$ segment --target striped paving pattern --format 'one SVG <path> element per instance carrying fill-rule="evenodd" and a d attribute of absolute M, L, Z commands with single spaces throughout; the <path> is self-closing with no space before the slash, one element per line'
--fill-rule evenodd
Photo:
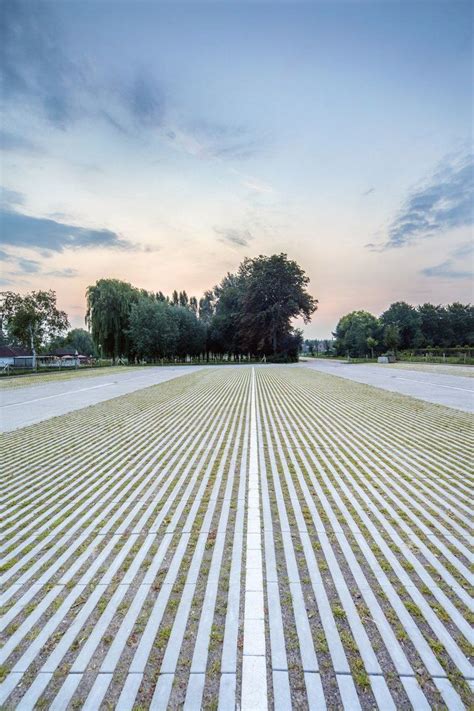
<path fill-rule="evenodd" d="M 471 565 L 472 416 L 301 368 L 264 366 L 207 370 L 2 436 L 2 453 L 5 475 L 2 489 L 0 703 L 6 709 L 229 709 L 455 709 L 468 708 L 474 676 L 471 664 Z"/>

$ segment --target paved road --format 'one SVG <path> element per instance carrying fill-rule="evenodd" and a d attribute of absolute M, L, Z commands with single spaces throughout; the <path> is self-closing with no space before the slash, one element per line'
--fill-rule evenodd
<path fill-rule="evenodd" d="M 382 365 L 348 364 L 340 361 L 320 360 L 302 361 L 300 366 L 384 389 L 417 398 L 425 401 L 458 409 L 470 413 L 474 412 L 474 387 L 471 378 L 454 375 L 421 372 L 417 370 L 405 370 L 397 372 L 392 368 Z"/>
<path fill-rule="evenodd" d="M 15 389 L 0 391 L 0 431 L 4 432 L 13 430 L 92 405 L 200 370 L 201 366 L 171 366 L 169 367 L 151 367 L 133 372 L 116 373 L 89 378 L 78 378 L 74 380 L 52 382 Z"/>

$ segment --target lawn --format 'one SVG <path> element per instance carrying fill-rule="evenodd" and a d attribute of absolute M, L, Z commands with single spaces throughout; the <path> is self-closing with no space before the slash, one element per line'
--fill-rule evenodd
<path fill-rule="evenodd" d="M 470 562 L 473 418 L 467 414 L 302 368 L 263 366 L 202 371 L 1 436 L 6 483 L 2 497 L 4 521 L 0 575 L 2 619 L 0 704 L 5 708 L 147 708 L 271 708 L 390 709 L 469 708 Z"/>

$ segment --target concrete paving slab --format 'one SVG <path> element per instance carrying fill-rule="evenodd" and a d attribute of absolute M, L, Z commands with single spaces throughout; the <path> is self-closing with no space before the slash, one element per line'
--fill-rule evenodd
<path fill-rule="evenodd" d="M 111 376 L 106 374 L 92 378 L 63 381 L 48 381 L 48 383 L 25 387 L 0 390 L 0 431 L 7 432 L 93 405 L 198 371 L 208 366 L 175 366 L 151 367 L 137 368 L 136 372 L 128 370 L 122 374 L 114 372 Z"/>
<path fill-rule="evenodd" d="M 395 371 L 383 364 L 350 364 L 340 361 L 325 359 L 303 361 L 297 366 L 351 380 L 430 402 L 472 413 L 474 412 L 474 387 L 471 379 L 464 376 L 433 372 L 427 373 L 414 370 Z"/>

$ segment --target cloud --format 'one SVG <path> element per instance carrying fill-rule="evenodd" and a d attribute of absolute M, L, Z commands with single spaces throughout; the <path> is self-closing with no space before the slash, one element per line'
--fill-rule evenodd
<path fill-rule="evenodd" d="M 453 250 L 451 254 L 455 259 L 459 259 L 472 258 L 474 255 L 474 241 L 467 241 L 460 244 Z"/>
<path fill-rule="evenodd" d="M 71 268 L 63 268 L 65 269 L 54 270 L 47 272 L 45 272 L 45 276 L 50 276 L 60 278 L 72 278 L 78 275 L 79 272 L 75 269 Z"/>
<path fill-rule="evenodd" d="M 4 250 L 0 250 L 0 261 L 14 264 L 17 271 L 9 272 L 9 276 L 14 276 L 37 273 L 41 271 L 41 264 L 37 261 L 17 256 L 9 253 Z"/>
<path fill-rule="evenodd" d="M 242 185 L 248 189 L 259 195 L 269 195 L 274 193 L 273 188 L 269 185 L 263 182 L 256 179 L 251 178 L 243 180 Z"/>
<path fill-rule="evenodd" d="M 18 258 L 18 265 L 22 273 L 26 273 L 31 274 L 39 272 L 41 267 L 39 261 L 23 258 Z"/>
<path fill-rule="evenodd" d="M 111 126 L 120 133 L 124 135 L 129 135 L 129 130 L 124 126 L 122 122 L 115 118 L 106 110 L 102 110 L 99 115 Z"/>
<path fill-rule="evenodd" d="M 223 161 L 248 159 L 261 151 L 262 141 L 251 136 L 248 130 L 241 126 L 234 126 L 201 120 L 187 121 L 182 126 L 177 125 L 167 129 L 165 135 L 169 140 L 189 154 L 199 158 L 217 159 Z"/>
<path fill-rule="evenodd" d="M 448 259 L 438 265 L 422 269 L 420 273 L 425 276 L 430 277 L 453 279 L 473 279 L 473 272 L 469 270 L 464 270 L 456 268 L 454 261 Z"/>
<path fill-rule="evenodd" d="M 8 276 L 13 277 L 35 274 L 41 276 L 47 276 L 61 278 L 71 278 L 78 275 L 78 270 L 71 268 L 66 268 L 48 271 L 43 271 L 41 263 L 35 260 L 25 258 L 0 250 L 0 260 L 14 265 L 15 271 L 9 271 Z M 4 283 L 9 284 L 13 283 L 11 279 L 5 279 Z"/>
<path fill-rule="evenodd" d="M 448 258 L 439 264 L 434 266 L 424 268 L 420 272 L 423 276 L 458 280 L 465 279 L 472 279 L 474 274 L 472 259 L 474 254 L 474 242 L 463 242 L 453 249 L 448 256 Z M 465 264 L 466 260 L 471 261 L 471 269 L 466 269 Z"/>
<path fill-rule="evenodd" d="M 75 113 L 72 104 L 73 87 L 77 85 L 81 77 L 78 69 L 65 55 L 58 41 L 61 34 L 49 7 L 44 3 L 31 3 L 18 0 L 4 0 L 2 7 L 2 27 L 0 39 L 2 47 L 0 58 L 1 74 L 3 95 L 5 99 L 39 102 L 47 118 L 56 125 L 62 127 L 74 117 Z"/>
<path fill-rule="evenodd" d="M 25 151 L 31 153 L 35 153 L 39 150 L 36 144 L 22 136 L 12 133 L 6 131 L 0 130 L 0 149 L 7 151 Z"/>
<path fill-rule="evenodd" d="M 38 112 L 59 130 L 66 130 L 77 122 L 84 119 L 100 122 L 127 139 L 141 140 L 148 137 L 153 129 L 159 129 L 158 137 L 195 158 L 228 161 L 246 160 L 261 152 L 263 143 L 242 126 L 229 125 L 191 117 L 172 117 L 165 83 L 147 67 L 132 66 L 118 75 L 104 68 L 104 64 L 87 61 L 64 41 L 66 33 L 61 24 L 62 13 L 56 13 L 55 4 L 30 0 L 3 0 L 0 42 L 0 75 L 3 99 L 7 104 Z M 5 150 L 35 150 L 34 144 L 12 133 L 4 133 Z"/>
<path fill-rule="evenodd" d="M 474 188 L 473 178 L 474 170 L 473 155 L 444 159 L 438 169 L 424 185 L 413 190 L 408 196 L 398 214 L 388 227 L 388 239 L 379 244 L 369 243 L 366 247 L 374 251 L 382 251 L 387 249 L 398 248 L 415 243 L 421 239 L 437 235 L 452 229 L 468 225 L 472 222 L 473 212 Z"/>
<path fill-rule="evenodd" d="M 0 249 L 0 260 L 3 261 L 11 261 L 13 258 L 13 256 L 3 250 Z"/>
<path fill-rule="evenodd" d="M 97 248 L 123 250 L 138 249 L 137 245 L 121 237 L 115 232 L 105 229 L 90 229 L 48 219 L 29 216 L 10 209 L 2 209 L 0 213 L 0 224 L 1 238 L 4 245 L 41 250 L 42 253 L 59 252 L 69 248 Z"/>
<path fill-rule="evenodd" d="M 253 238 L 252 234 L 247 230 L 239 230 L 232 228 L 214 228 L 215 233 L 219 236 L 220 241 L 229 243 L 236 246 L 247 246 Z"/>
<path fill-rule="evenodd" d="M 16 206 L 22 205 L 24 202 L 24 198 L 22 194 L 14 190 L 10 190 L 2 186 L 0 188 L 0 208 L 10 208 Z"/>
<path fill-rule="evenodd" d="M 165 99 L 163 93 L 158 84 L 152 77 L 145 73 L 137 74 L 124 94 L 125 99 L 128 105 L 130 112 L 134 118 L 140 125 L 151 126 L 161 125 L 163 121 L 165 108 Z"/>
<path fill-rule="evenodd" d="M 129 76 L 98 78 L 95 69 L 86 62 L 69 55 L 68 49 L 62 39 L 64 31 L 54 10 L 54 4 L 13 0 L 3 0 L 0 39 L 0 73 L 3 100 L 10 102 L 18 102 L 30 108 L 38 106 L 49 122 L 58 128 L 65 129 L 82 117 L 95 117 L 105 121 L 121 132 L 129 134 L 141 127 L 161 124 L 164 116 L 165 100 L 162 85 L 145 71 L 132 68 Z M 10 136 L 10 147 L 14 147 Z"/>

